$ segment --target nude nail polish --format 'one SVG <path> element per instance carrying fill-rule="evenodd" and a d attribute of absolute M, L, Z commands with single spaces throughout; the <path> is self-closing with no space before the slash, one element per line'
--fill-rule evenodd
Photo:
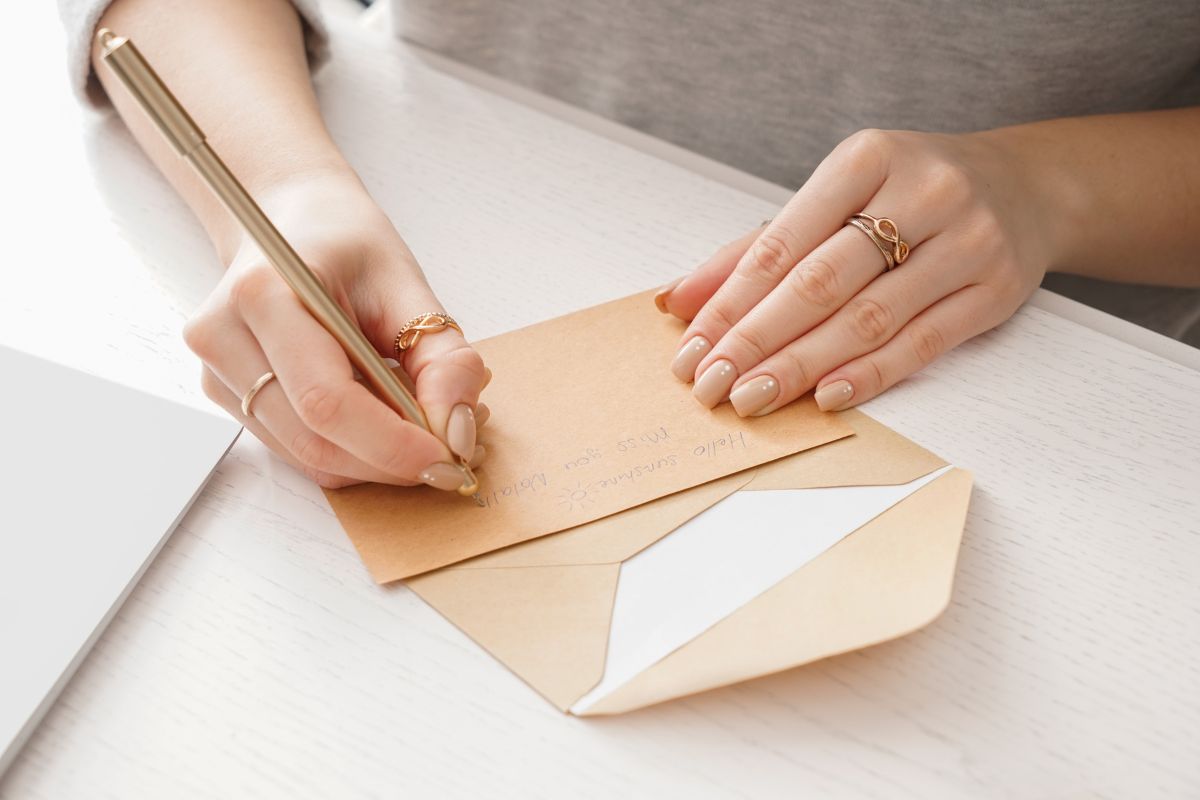
<path fill-rule="evenodd" d="M 709 408 L 713 408 L 727 398 L 730 388 L 738 376 L 737 371 L 732 362 L 722 359 L 711 364 L 696 381 L 693 390 L 693 396 L 703 405 Z"/>
<path fill-rule="evenodd" d="M 445 491 L 453 491 L 464 485 L 464 474 L 458 466 L 444 462 L 435 462 L 420 472 L 418 478 L 424 483 L 437 489 Z"/>
<path fill-rule="evenodd" d="M 454 454 L 466 459 L 470 458 L 474 450 L 476 438 L 476 423 L 474 411 L 468 404 L 458 404 L 452 410 L 449 416 L 446 432 L 446 443 Z"/>
<path fill-rule="evenodd" d="M 711 345 L 705 337 L 697 336 L 689 340 L 680 350 L 673 361 L 670 368 L 673 374 L 680 380 L 684 382 L 689 382 L 693 379 L 695 371 L 700 362 L 711 349 Z"/>
<path fill-rule="evenodd" d="M 730 401 L 737 414 L 741 417 L 745 417 L 754 415 L 772 403 L 777 397 L 779 393 L 779 384 L 774 378 L 768 375 L 764 375 L 753 379 L 740 386 L 730 394 Z"/>
<path fill-rule="evenodd" d="M 486 457 L 487 453 L 485 446 L 481 445 L 476 445 L 470 459 L 468 459 L 468 465 L 473 469 L 477 468 L 483 462 Z"/>
<path fill-rule="evenodd" d="M 819 408 L 823 411 L 835 411 L 843 408 L 853 399 L 854 389 L 851 383 L 845 380 L 839 380 L 818 389 L 813 396 Z"/>
<path fill-rule="evenodd" d="M 485 425 L 490 416 L 490 409 L 486 404 L 481 402 L 477 406 L 475 410 L 475 423 L 477 431 Z"/>
<path fill-rule="evenodd" d="M 683 281 L 686 276 L 682 276 L 662 286 L 654 296 L 654 301 L 655 305 L 660 312 L 665 314 L 669 312 L 666 304 L 667 298 L 676 287 Z"/>

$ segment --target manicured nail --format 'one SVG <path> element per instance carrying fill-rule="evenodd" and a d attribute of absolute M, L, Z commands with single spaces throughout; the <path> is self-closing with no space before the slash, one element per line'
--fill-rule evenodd
<path fill-rule="evenodd" d="M 767 374 L 753 379 L 740 386 L 730 394 L 730 401 L 736 412 L 741 417 L 752 416 L 766 407 L 775 400 L 779 393 L 779 386 L 776 380 Z"/>
<path fill-rule="evenodd" d="M 477 431 L 485 425 L 491 414 L 490 409 L 486 404 L 481 402 L 477 406 L 475 412 L 475 423 Z"/>
<path fill-rule="evenodd" d="M 469 458 L 474 451 L 476 436 L 476 422 L 474 413 L 471 407 L 465 404 L 458 404 L 452 410 L 448 419 L 446 435 L 447 444 L 453 453 L 463 458 Z"/>
<path fill-rule="evenodd" d="M 703 405 L 712 409 L 727 397 L 730 388 L 738 376 L 736 369 L 730 361 L 722 359 L 715 362 L 707 368 L 697 380 L 693 389 L 693 396 Z"/>
<path fill-rule="evenodd" d="M 823 411 L 834 411 L 843 408 L 850 402 L 854 395 L 854 389 L 851 383 L 845 380 L 839 380 L 818 389 L 814 396 L 818 407 Z"/>
<path fill-rule="evenodd" d="M 481 387 L 481 391 L 489 385 L 493 377 L 493 373 L 490 369 L 485 367 L 484 372 L 484 377 L 483 386 Z"/>
<path fill-rule="evenodd" d="M 468 459 L 468 465 L 473 469 L 478 467 L 486 457 L 487 451 L 483 445 L 476 445 L 470 459 Z"/>
<path fill-rule="evenodd" d="M 437 462 L 424 469 L 418 476 L 419 480 L 434 488 L 445 491 L 453 491 L 464 485 L 464 474 L 458 466 L 444 462 Z"/>
<path fill-rule="evenodd" d="M 666 304 L 667 298 L 674 289 L 683 281 L 686 276 L 682 276 L 662 286 L 654 296 L 654 302 L 658 310 L 666 315 L 669 311 Z"/>
<path fill-rule="evenodd" d="M 711 348 L 711 344 L 704 337 L 696 336 L 687 342 L 681 349 L 672 363 L 670 369 L 677 378 L 684 382 L 689 382 L 693 379 L 695 371 L 698 365 Z"/>

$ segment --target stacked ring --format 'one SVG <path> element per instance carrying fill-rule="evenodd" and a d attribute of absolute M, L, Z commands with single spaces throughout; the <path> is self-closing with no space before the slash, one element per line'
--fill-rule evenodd
<path fill-rule="evenodd" d="M 909 245 L 901 239 L 897 225 L 889 218 L 877 218 L 865 213 L 857 213 L 845 221 L 865 233 L 878 248 L 886 261 L 885 272 L 890 270 L 903 263 L 908 258 L 910 251 Z"/>

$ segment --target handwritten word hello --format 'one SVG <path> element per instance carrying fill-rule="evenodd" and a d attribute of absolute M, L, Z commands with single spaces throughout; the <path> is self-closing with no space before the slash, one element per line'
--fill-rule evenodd
<path fill-rule="evenodd" d="M 728 433 L 719 438 L 695 446 L 692 451 L 692 455 L 698 457 L 704 456 L 713 457 L 738 448 L 745 449 L 747 445 L 744 432 Z"/>

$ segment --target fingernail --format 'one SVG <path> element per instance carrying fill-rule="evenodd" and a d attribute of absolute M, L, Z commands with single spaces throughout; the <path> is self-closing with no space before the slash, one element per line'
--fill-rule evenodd
<path fill-rule="evenodd" d="M 437 462 L 424 469 L 418 476 L 419 480 L 434 488 L 445 491 L 453 491 L 464 485 L 464 474 L 460 468 L 452 464 L 444 462 Z"/>
<path fill-rule="evenodd" d="M 485 425 L 491 414 L 490 409 L 486 404 L 481 402 L 477 405 L 474 416 L 475 416 L 475 425 L 477 430 L 481 428 Z"/>
<path fill-rule="evenodd" d="M 476 423 L 473 411 L 469 405 L 459 404 L 452 409 L 447 423 L 446 436 L 447 444 L 453 453 L 463 458 L 469 458 L 474 449 L 476 437 Z"/>
<path fill-rule="evenodd" d="M 751 416 L 766 407 L 775 400 L 779 393 L 779 385 L 773 377 L 765 375 L 751 380 L 739 387 L 730 394 L 730 401 L 736 412 L 741 417 Z"/>
<path fill-rule="evenodd" d="M 662 286 L 654 296 L 654 301 L 655 305 L 660 312 L 665 314 L 669 312 L 666 304 L 667 298 L 674 289 L 683 281 L 686 276 L 682 276 Z"/>
<path fill-rule="evenodd" d="M 845 380 L 839 380 L 818 389 L 814 396 L 818 407 L 823 411 L 831 411 L 838 410 L 846 406 L 854 396 L 854 389 L 851 383 Z"/>
<path fill-rule="evenodd" d="M 705 371 L 696 382 L 693 389 L 693 396 L 704 406 L 712 408 L 724 400 L 728 394 L 730 388 L 738 376 L 736 369 L 730 361 L 722 359 L 715 362 L 709 367 Z"/>
<path fill-rule="evenodd" d="M 468 465 L 473 469 L 479 466 L 486 457 L 487 453 L 486 448 L 482 445 L 476 445 L 472 455 L 468 461 Z"/>
<path fill-rule="evenodd" d="M 484 370 L 484 379 L 481 391 L 489 385 L 493 377 L 493 373 L 490 369 L 485 367 Z"/>
<path fill-rule="evenodd" d="M 670 369 L 679 380 L 689 383 L 693 378 L 697 366 L 711 348 L 711 344 L 703 337 L 697 335 L 687 342 L 681 349 L 672 363 Z"/>

